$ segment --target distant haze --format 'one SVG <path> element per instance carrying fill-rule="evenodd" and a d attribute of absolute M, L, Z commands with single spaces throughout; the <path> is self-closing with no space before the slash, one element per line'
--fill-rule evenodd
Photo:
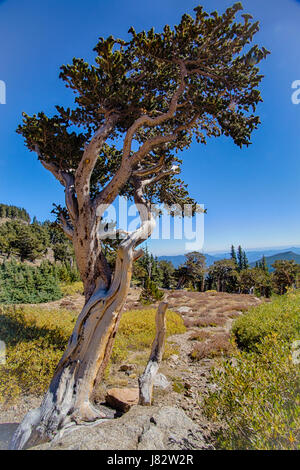
<path fill-rule="evenodd" d="M 266 262 L 269 268 L 276 260 L 283 259 L 294 259 L 296 263 L 300 264 L 300 247 L 291 247 L 287 248 L 283 248 L 279 249 L 273 248 L 258 250 L 246 250 L 246 254 L 251 267 L 254 267 L 256 262 L 260 261 L 264 255 L 266 258 Z M 206 260 L 206 265 L 208 266 L 212 265 L 215 261 L 223 259 L 230 259 L 230 252 L 214 252 L 213 255 L 209 253 L 204 253 Z M 185 259 L 184 253 L 180 255 L 168 256 L 158 256 L 158 259 L 172 262 L 175 268 L 184 263 L 186 258 Z"/>

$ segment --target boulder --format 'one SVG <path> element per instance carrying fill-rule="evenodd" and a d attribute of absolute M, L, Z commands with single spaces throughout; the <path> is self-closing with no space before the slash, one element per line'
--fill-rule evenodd
<path fill-rule="evenodd" d="M 187 313 L 191 311 L 192 309 L 191 307 L 185 306 L 181 306 L 183 307 L 176 308 L 176 311 L 179 313 Z"/>
<path fill-rule="evenodd" d="M 105 399 L 107 404 L 111 407 L 115 409 L 123 412 L 127 412 L 132 406 L 138 404 L 139 398 L 139 390 L 136 388 L 123 388 L 121 389 L 117 388 L 113 388 L 108 390 L 107 394 Z"/>
<path fill-rule="evenodd" d="M 160 374 L 162 373 L 157 373 L 155 376 L 153 384 L 155 387 L 163 389 L 163 390 L 167 388 L 170 384 L 170 383 L 165 376 L 166 375 Z"/>
<path fill-rule="evenodd" d="M 197 424 L 187 417 L 182 409 L 169 406 L 157 407 L 144 407 L 137 405 L 132 408 L 120 418 L 111 420 L 107 420 L 89 425 L 75 426 L 67 430 L 61 435 L 51 442 L 34 447 L 33 450 L 146 450 L 189 450 L 212 449 L 212 446 L 205 441 L 202 431 Z"/>

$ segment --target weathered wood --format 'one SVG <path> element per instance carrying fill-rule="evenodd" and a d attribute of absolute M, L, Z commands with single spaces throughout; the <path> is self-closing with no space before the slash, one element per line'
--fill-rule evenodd
<path fill-rule="evenodd" d="M 104 417 L 92 403 L 93 393 L 96 384 L 101 380 L 110 356 L 122 311 L 130 285 L 133 261 L 142 254 L 135 249 L 141 242 L 150 236 L 155 226 L 155 220 L 150 209 L 143 196 L 143 188 L 137 185 L 135 199 L 141 219 L 141 224 L 138 229 L 130 233 L 120 244 L 118 249 L 114 275 L 108 288 L 103 288 L 103 284 L 99 283 L 91 296 L 87 298 L 86 303 L 78 318 L 66 350 L 58 365 L 47 392 L 39 408 L 30 412 L 19 426 L 12 440 L 11 449 L 24 449 L 55 438 L 59 431 L 74 425 L 93 421 Z"/>
<path fill-rule="evenodd" d="M 153 384 L 155 376 L 157 373 L 161 362 L 164 350 L 165 345 L 166 327 L 166 311 L 169 304 L 165 302 L 161 302 L 157 310 L 156 317 L 156 333 L 155 338 L 153 342 L 151 352 L 148 363 L 143 373 L 139 378 L 139 404 L 142 405 L 149 406 L 151 405 L 153 389 Z"/>

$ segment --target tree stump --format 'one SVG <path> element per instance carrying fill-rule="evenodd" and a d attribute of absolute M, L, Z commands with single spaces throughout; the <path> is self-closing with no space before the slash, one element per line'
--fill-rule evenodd
<path fill-rule="evenodd" d="M 161 302 L 157 310 L 156 317 L 156 335 L 152 345 L 151 353 L 149 359 L 148 363 L 143 373 L 139 378 L 139 405 L 149 406 L 151 405 L 153 389 L 153 384 L 156 373 L 157 374 L 162 358 L 164 350 L 165 345 L 166 327 L 166 311 L 169 304 L 165 302 Z"/>

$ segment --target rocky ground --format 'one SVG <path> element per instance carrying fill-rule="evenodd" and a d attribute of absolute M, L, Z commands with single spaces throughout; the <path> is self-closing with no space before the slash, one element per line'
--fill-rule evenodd
<path fill-rule="evenodd" d="M 160 371 L 167 379 L 170 385 L 164 389 L 158 386 L 154 390 L 153 405 L 177 406 L 184 410 L 187 415 L 200 426 L 204 434 L 208 437 L 215 428 L 215 424 L 207 421 L 203 414 L 201 405 L 204 398 L 214 386 L 209 380 L 211 369 L 223 353 L 219 348 L 230 348 L 230 329 L 235 317 L 241 315 L 251 307 L 258 304 L 262 301 L 251 295 L 244 295 L 209 292 L 205 293 L 181 291 L 166 293 L 164 301 L 168 302 L 170 310 L 180 313 L 188 330 L 183 334 L 170 336 L 167 341 L 178 351 L 162 363 Z M 142 372 L 144 364 L 136 366 L 134 371 L 120 371 L 120 368 L 114 368 L 113 379 L 106 389 L 115 385 L 130 387 L 137 387 L 137 377 Z M 138 307 L 132 292 L 126 307 L 130 309 Z M 200 347 L 200 359 L 197 353 L 193 360 L 193 351 Z M 134 363 L 134 356 L 126 362 Z"/>
<path fill-rule="evenodd" d="M 149 427 L 153 412 L 158 412 L 159 408 L 165 409 L 172 408 L 175 422 L 179 419 L 176 410 L 182 410 L 194 425 L 189 424 L 197 438 L 191 438 L 190 448 L 196 447 L 201 448 L 212 448 L 211 435 L 216 428 L 216 424 L 207 420 L 203 414 L 202 407 L 203 399 L 214 385 L 209 382 L 210 373 L 217 360 L 226 351 L 230 353 L 229 331 L 234 318 L 244 313 L 248 308 L 262 302 L 255 297 L 250 295 L 227 294 L 211 292 L 204 293 L 181 291 L 171 291 L 166 293 L 164 300 L 169 303 L 169 308 L 181 315 L 188 330 L 183 334 L 168 337 L 168 343 L 174 347 L 175 353 L 162 363 L 160 370 L 160 377 L 154 390 L 153 404 L 146 424 L 142 425 L 138 419 L 137 429 L 133 436 L 133 442 L 142 442 L 135 439 L 141 425 L 147 436 L 154 434 L 156 440 L 162 431 L 159 426 L 155 428 L 155 432 Z M 113 387 L 137 387 L 137 380 L 139 375 L 144 369 L 148 353 L 143 355 L 131 354 L 125 364 L 117 364 L 113 366 L 109 377 L 97 392 L 96 397 L 97 405 L 103 404 L 107 390 Z M 0 448 L 7 448 L 7 444 L 17 425 L 28 410 L 38 406 L 40 401 L 39 397 L 25 397 L 19 403 L 9 408 L 0 408 Z M 79 312 L 83 302 L 83 296 L 75 295 L 47 305 L 44 308 L 62 307 Z M 140 293 L 138 289 L 131 289 L 124 309 L 142 308 L 138 300 Z M 172 448 L 172 443 L 166 443 L 166 435 L 162 438 L 165 443 L 163 448 Z M 146 443 L 144 448 L 148 448 L 150 441 L 145 438 Z M 108 443 L 106 448 L 111 448 L 112 443 Z M 184 439 L 184 432 L 178 439 Z M 178 448 L 186 448 L 182 445 L 178 444 Z M 120 418 L 125 423 L 128 419 Z M 97 427 L 95 435 L 100 432 Z M 137 443 L 135 448 L 141 448 Z M 184 421 L 183 414 L 180 419 Z M 151 308 L 158 306 L 154 304 Z M 143 413 L 139 411 L 138 416 Z"/>
<path fill-rule="evenodd" d="M 182 450 L 191 450 L 212 449 L 213 447 L 207 443 L 203 435 L 200 427 L 189 418 L 186 415 L 181 409 L 169 406 L 147 407 L 136 406 L 132 408 L 120 418 L 86 426 L 78 426 L 74 429 L 64 432 L 63 435 L 57 437 L 50 443 L 46 443 L 35 447 L 33 450 Z"/>

